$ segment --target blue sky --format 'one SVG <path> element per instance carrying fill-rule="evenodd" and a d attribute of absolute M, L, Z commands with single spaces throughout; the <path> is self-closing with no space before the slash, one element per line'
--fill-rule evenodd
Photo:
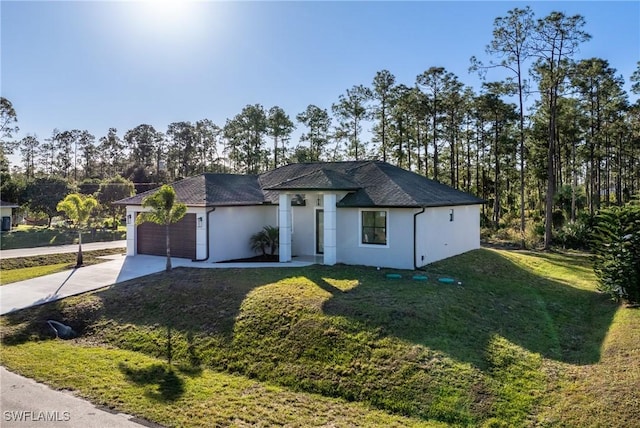
<path fill-rule="evenodd" d="M 164 132 L 170 122 L 208 118 L 221 126 L 248 104 L 261 103 L 266 109 L 279 104 L 292 118 L 312 103 L 328 110 L 347 89 L 357 84 L 370 85 L 377 70 L 388 69 L 396 76 L 398 82 L 413 86 L 416 76 L 432 66 L 442 66 L 459 77 L 462 82 L 479 90 L 479 78 L 467 72 L 471 55 L 485 58 L 484 49 L 491 39 L 494 19 L 517 7 L 530 5 L 539 19 L 554 10 L 583 15 L 592 40 L 582 45 L 578 58 L 600 57 L 608 60 L 627 83 L 640 57 L 640 1 L 614 2 L 459 2 L 188 2 L 66 2 L 1 1 L 1 94 L 11 100 L 18 114 L 19 138 L 34 133 L 42 140 L 50 136 L 53 129 L 87 129 L 98 138 L 105 135 L 109 127 L 117 127 L 119 135 L 144 122 Z M 500 76 L 494 73 L 489 79 L 498 80 Z"/>

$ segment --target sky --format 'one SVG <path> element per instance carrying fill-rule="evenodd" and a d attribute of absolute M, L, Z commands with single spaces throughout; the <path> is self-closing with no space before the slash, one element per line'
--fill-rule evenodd
<path fill-rule="evenodd" d="M 0 1 L 0 93 L 12 102 L 18 116 L 19 138 L 35 134 L 41 141 L 51 136 L 53 129 L 87 129 L 99 139 L 113 126 L 120 135 L 140 124 L 149 124 L 164 132 L 170 122 L 209 119 L 221 127 L 249 104 L 282 107 L 292 119 L 311 103 L 328 110 L 352 85 L 371 85 L 375 72 L 386 69 L 396 76 L 397 83 L 414 86 L 416 76 L 434 65 L 442 67 L 479 92 L 481 83 L 477 75 L 468 73 L 471 55 L 487 61 L 485 46 L 491 41 L 494 20 L 516 7 L 531 6 L 537 19 L 557 10 L 569 15 L 582 14 L 592 39 L 582 45 L 576 59 L 598 57 L 606 59 L 625 80 L 625 90 L 630 90 L 629 78 L 640 58 L 640 1 L 511 2 L 507 1 L 320 2 L 106 1 Z M 499 80 L 504 75 L 491 71 L 488 80 Z M 296 145 L 301 126 L 291 140 Z"/>

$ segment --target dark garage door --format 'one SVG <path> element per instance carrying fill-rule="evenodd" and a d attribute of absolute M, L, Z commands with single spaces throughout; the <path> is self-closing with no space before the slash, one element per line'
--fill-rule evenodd
<path fill-rule="evenodd" d="M 180 222 L 174 223 L 170 226 L 170 242 L 171 256 L 181 258 L 196 259 L 196 218 L 195 214 L 186 214 Z M 149 222 L 145 222 L 137 226 L 137 253 L 142 254 L 166 256 L 165 226 Z"/>

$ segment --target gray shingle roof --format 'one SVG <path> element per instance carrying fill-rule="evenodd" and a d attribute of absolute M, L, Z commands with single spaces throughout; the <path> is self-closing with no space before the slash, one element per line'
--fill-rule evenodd
<path fill-rule="evenodd" d="M 206 173 L 179 181 L 173 184 L 179 201 L 192 206 L 261 205 L 267 203 L 278 203 L 278 191 L 293 191 L 303 193 L 307 191 L 349 191 L 347 195 L 338 202 L 337 207 L 426 207 L 483 204 L 484 201 L 472 195 L 452 188 L 401 168 L 379 161 L 347 161 L 349 162 L 303 163 L 290 164 L 260 175 L 243 175 Z M 145 196 L 156 191 L 152 190 L 120 201 L 119 204 L 139 205 Z"/>
<path fill-rule="evenodd" d="M 464 205 L 483 204 L 483 200 L 468 193 L 457 190 L 447 185 L 429 179 L 420 175 L 383 162 L 369 162 L 352 169 L 353 178 L 355 182 L 363 183 L 363 188 L 347 195 L 336 205 L 340 207 L 371 207 L 375 206 L 386 207 L 426 207 Z"/>
<path fill-rule="evenodd" d="M 356 190 L 361 188 L 362 186 L 343 173 L 332 169 L 321 168 L 313 170 L 301 176 L 295 176 L 275 185 L 265 186 L 264 190 L 309 190 L 313 191 L 326 190 Z"/>
<path fill-rule="evenodd" d="M 258 205 L 266 202 L 263 191 L 258 183 L 258 175 L 252 175 L 204 173 L 200 175 L 181 180 L 172 184 L 177 196 L 177 201 L 190 206 L 227 206 Z M 119 205 L 141 205 L 144 198 L 158 190 L 154 189 L 119 201 Z"/>

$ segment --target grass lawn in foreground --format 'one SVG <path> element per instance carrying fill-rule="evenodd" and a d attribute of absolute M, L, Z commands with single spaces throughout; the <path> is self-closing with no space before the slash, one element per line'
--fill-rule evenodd
<path fill-rule="evenodd" d="M 81 346 L 59 341 L 48 341 L 44 343 L 28 343 L 15 347 L 3 362 L 14 370 L 58 387 L 73 389 L 97 404 L 128 413 L 140 415 L 166 426 L 283 426 L 305 426 L 444 427 L 444 424 L 430 423 L 417 419 L 388 414 L 359 403 L 312 394 L 291 391 L 285 388 L 260 382 L 243 376 L 223 373 L 176 364 L 168 365 L 165 361 L 130 351 Z M 49 360 L 55 364 L 35 365 L 29 364 L 35 359 Z"/>
<path fill-rule="evenodd" d="M 386 279 L 382 270 L 348 266 L 235 270 L 181 269 L 137 279 L 106 289 L 2 317 L 2 363 L 9 368 L 60 387 L 75 389 L 117 409 L 162 423 L 168 423 L 154 406 L 141 405 L 125 388 L 145 385 L 145 399 L 154 397 L 172 409 L 177 424 L 187 426 L 207 425 L 201 410 L 225 413 L 211 399 L 217 389 L 194 382 L 205 376 L 234 376 L 266 389 L 274 388 L 318 402 L 318 411 L 289 408 L 290 417 L 286 422 L 263 415 L 265 403 L 230 388 L 231 400 L 243 403 L 242 411 L 230 410 L 230 417 L 240 417 L 237 423 L 289 424 L 294 425 L 339 424 L 339 417 L 322 422 L 312 418 L 323 414 L 322 400 L 344 400 L 391 418 L 406 418 L 397 423 L 438 422 L 462 426 L 634 426 L 640 411 L 640 399 L 637 337 L 624 332 L 640 330 L 640 311 L 620 307 L 595 291 L 594 278 L 585 255 L 477 250 L 427 267 L 428 281 L 413 281 L 413 272 L 401 271 L 402 279 Z M 82 334 L 80 338 L 67 342 L 53 340 L 43 321 L 51 318 L 66 322 Z M 81 373 L 90 359 L 108 358 L 112 364 L 91 368 L 93 383 L 53 372 Z M 125 375 L 109 392 L 96 395 L 100 385 Z M 50 361 L 37 356 L 67 353 L 76 357 Z M 438 276 L 451 276 L 463 285 L 448 285 L 437 282 Z M 150 358 L 144 363 L 131 363 L 133 358 Z"/>

